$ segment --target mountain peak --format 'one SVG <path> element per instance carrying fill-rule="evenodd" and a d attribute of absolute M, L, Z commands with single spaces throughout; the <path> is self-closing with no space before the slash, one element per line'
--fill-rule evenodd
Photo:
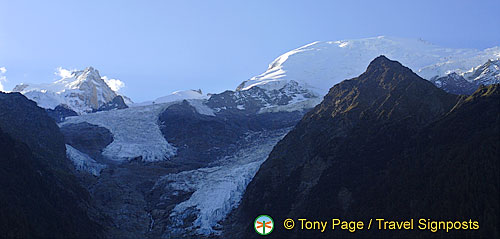
<path fill-rule="evenodd" d="M 90 65 L 83 70 L 71 71 L 61 70 L 59 74 L 62 78 L 52 83 L 38 84 L 25 84 L 16 86 L 13 91 L 20 92 L 37 103 L 40 107 L 48 109 L 54 109 L 59 105 L 66 105 L 74 111 L 80 114 L 96 111 L 102 106 L 112 101 L 117 95 L 102 78 L 97 70 Z"/>
<path fill-rule="evenodd" d="M 369 67 L 368 65 L 367 71 L 373 70 L 375 68 L 382 68 L 386 69 L 391 68 L 407 68 L 400 63 L 396 61 L 391 60 L 384 55 L 380 55 L 370 62 Z"/>
<path fill-rule="evenodd" d="M 407 67 L 403 66 L 400 62 L 391 60 L 382 54 L 371 61 L 365 72 L 358 77 L 358 79 L 364 82 L 372 81 L 373 82 L 377 82 L 380 84 L 390 86 L 394 86 L 403 82 L 412 83 L 412 81 L 420 81 L 424 82 L 425 80 L 420 77 Z"/>
<path fill-rule="evenodd" d="M 384 55 L 381 55 L 377 57 L 370 63 L 370 65 L 373 64 L 381 64 L 393 62 L 397 62 L 395 61 L 393 61 L 388 58 Z"/>
<path fill-rule="evenodd" d="M 90 66 L 88 67 L 87 67 L 83 70 L 77 71 L 73 71 L 71 75 L 73 76 L 79 80 L 100 80 L 101 78 L 99 71 L 94 68 Z"/>
<path fill-rule="evenodd" d="M 324 100 L 319 107 L 321 110 L 317 112 L 325 111 L 330 113 L 322 114 L 323 116 L 334 117 L 349 112 L 356 114 L 355 118 L 362 117 L 369 117 L 379 119 L 383 119 L 406 118 L 415 120 L 415 124 L 427 123 L 429 119 L 443 113 L 454 105 L 456 96 L 448 94 L 432 85 L 429 81 L 425 80 L 397 61 L 393 61 L 384 56 L 379 56 L 371 62 L 366 71 L 358 77 L 340 83 L 331 88 L 330 92 L 325 96 Z"/>

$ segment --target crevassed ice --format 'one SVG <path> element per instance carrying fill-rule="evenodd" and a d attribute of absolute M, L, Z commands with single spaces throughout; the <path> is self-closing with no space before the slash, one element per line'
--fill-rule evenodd
<path fill-rule="evenodd" d="M 106 168 L 106 165 L 100 164 L 98 163 L 89 156 L 88 155 L 83 153 L 69 145 L 66 144 L 66 153 L 68 158 L 72 161 L 75 166 L 76 169 L 79 170 L 88 172 L 96 176 L 99 176 L 102 169 Z"/>
<path fill-rule="evenodd" d="M 168 143 L 163 136 L 158 125 L 158 117 L 161 112 L 174 103 L 159 104 L 116 110 L 95 113 L 67 118 L 62 124 L 86 122 L 109 129 L 113 135 L 113 142 L 103 150 L 103 155 L 112 160 L 121 161 L 138 157 L 142 157 L 142 161 L 160 161 L 171 157 L 176 154 L 176 148 Z"/>
<path fill-rule="evenodd" d="M 230 211 L 237 207 L 248 184 L 255 175 L 258 169 L 268 156 L 274 146 L 286 133 L 290 129 L 286 129 L 268 137 L 264 136 L 257 139 L 249 146 L 240 150 L 235 154 L 220 160 L 215 166 L 177 173 L 164 176 L 156 183 L 155 188 L 163 186 L 167 192 L 174 193 L 178 191 L 193 192 L 189 199 L 176 205 L 169 216 L 174 225 L 167 225 L 173 229 L 181 229 L 183 228 L 201 235 L 219 234 L 221 232 L 216 229 L 220 226 L 218 223 L 225 218 Z M 192 213 L 196 213 L 196 220 L 190 225 L 184 225 L 184 220 L 192 215 Z M 161 195 L 166 199 L 170 195 Z M 193 212 L 192 208 L 197 209 Z M 168 232 L 173 230 L 166 229 Z"/>

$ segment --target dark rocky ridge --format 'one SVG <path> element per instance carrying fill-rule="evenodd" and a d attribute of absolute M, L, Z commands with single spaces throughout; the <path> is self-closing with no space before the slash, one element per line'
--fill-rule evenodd
<path fill-rule="evenodd" d="M 199 114 L 194 107 L 189 104 L 187 100 L 169 107 L 159 117 L 160 128 L 166 140 L 178 148 L 178 157 L 190 160 L 194 160 L 204 164 L 217 160 L 221 156 L 230 154 L 239 148 L 239 142 L 250 131 L 254 132 L 266 130 L 274 130 L 286 128 L 293 126 L 301 119 L 304 113 L 299 111 L 255 114 L 251 107 L 247 110 L 230 109 L 221 111 L 213 116 Z"/>
<path fill-rule="evenodd" d="M 59 123 L 65 120 L 66 117 L 75 116 L 79 115 L 78 114 L 67 106 L 68 105 L 59 105 L 52 109 L 46 109 L 47 114 L 52 118 L 58 123 Z"/>
<path fill-rule="evenodd" d="M 49 117 L 44 110 L 36 106 L 36 103 L 17 93 L 0 93 L 0 221 L 0 237 L 29 238 L 100 238 L 103 234 L 103 227 L 98 224 L 99 213 L 94 210 L 89 193 L 81 186 L 72 172 L 72 166 L 66 157 L 63 137 L 53 119 Z"/>
<path fill-rule="evenodd" d="M 46 164 L 58 169 L 65 170 L 71 167 L 70 163 L 66 158 L 64 138 L 54 120 L 48 116 L 44 109 L 38 107 L 36 103 L 28 99 L 20 93 L 0 93 L 0 127 L 8 134 L 16 140 L 20 141 L 27 144 L 35 154 L 40 155 Z"/>
<path fill-rule="evenodd" d="M 499 159 L 499 144 L 500 102 L 498 85 L 481 88 L 468 99 L 445 93 L 398 63 L 381 56 L 375 59 L 364 73 L 357 78 L 341 82 L 332 88 L 322 103 L 309 112 L 285 138 L 277 144 L 248 187 L 240 206 L 227 221 L 228 229 L 225 236 L 232 238 L 258 238 L 252 226 L 256 215 L 268 214 L 278 223 L 270 238 L 329 238 L 333 237 L 360 238 L 467 237 L 471 238 L 484 237 L 493 238 L 498 237 Z M 331 220 L 332 217 L 366 221 L 370 218 L 386 218 L 392 220 L 403 220 L 411 218 L 431 218 L 435 220 L 478 220 L 481 224 L 481 230 L 444 233 L 434 233 L 418 231 L 360 231 L 355 233 L 332 231 L 325 233 L 284 229 L 281 224 L 285 218 L 308 218 L 316 220 Z"/>

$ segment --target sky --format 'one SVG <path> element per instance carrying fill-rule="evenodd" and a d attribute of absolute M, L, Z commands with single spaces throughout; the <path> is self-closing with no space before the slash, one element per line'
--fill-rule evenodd
<path fill-rule="evenodd" d="M 101 75 L 122 81 L 126 85 L 120 90 L 136 102 L 151 100 L 177 90 L 200 89 L 208 93 L 216 93 L 229 89 L 235 89 L 239 83 L 265 71 L 271 61 L 283 53 L 315 41 L 329 41 L 372 37 L 380 35 L 409 38 L 420 38 L 440 46 L 455 48 L 472 48 L 483 49 L 500 45 L 500 0 L 462 1 L 419 0 L 335 1 L 254 0 L 240 1 L 199 0 L 157 1 L 50 1 L 0 0 L 0 86 L 9 91 L 19 83 L 34 83 L 51 82 L 58 79 L 56 69 L 82 69 L 90 65 L 100 71 Z"/>

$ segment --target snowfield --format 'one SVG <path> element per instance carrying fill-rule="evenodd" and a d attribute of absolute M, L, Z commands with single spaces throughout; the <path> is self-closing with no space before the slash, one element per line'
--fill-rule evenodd
<path fill-rule="evenodd" d="M 193 192 L 187 200 L 176 205 L 169 216 L 172 223 L 166 230 L 168 233 L 175 232 L 183 233 L 188 232 L 193 234 L 204 235 L 216 235 L 220 234 L 220 226 L 218 223 L 226 217 L 232 210 L 238 206 L 248 184 L 255 175 L 260 166 L 266 159 L 274 146 L 290 129 L 268 132 L 253 133 L 253 135 L 248 135 L 249 142 L 247 146 L 241 149 L 233 155 L 221 159 L 211 167 L 201 168 L 196 170 L 186 171 L 175 174 L 168 174 L 158 180 L 153 188 L 163 187 L 166 193 L 160 197 L 167 199 L 173 195 L 177 195 L 180 191 L 185 192 Z M 185 225 L 184 219 L 192 217 L 194 213 L 196 218 L 193 223 L 189 225 Z M 172 235 L 164 235 L 165 238 Z"/>
<path fill-rule="evenodd" d="M 176 155 L 176 148 L 168 143 L 163 136 L 158 125 L 158 115 L 162 112 L 169 106 L 175 103 L 171 103 L 159 104 L 116 110 L 100 112 L 67 118 L 61 125 L 73 123 L 88 122 L 88 123 L 104 127 L 110 130 L 113 135 L 113 142 L 104 149 L 103 155 L 112 160 L 119 161 L 129 160 L 134 158 L 141 157 L 143 161 L 151 162 L 164 160 Z"/>

